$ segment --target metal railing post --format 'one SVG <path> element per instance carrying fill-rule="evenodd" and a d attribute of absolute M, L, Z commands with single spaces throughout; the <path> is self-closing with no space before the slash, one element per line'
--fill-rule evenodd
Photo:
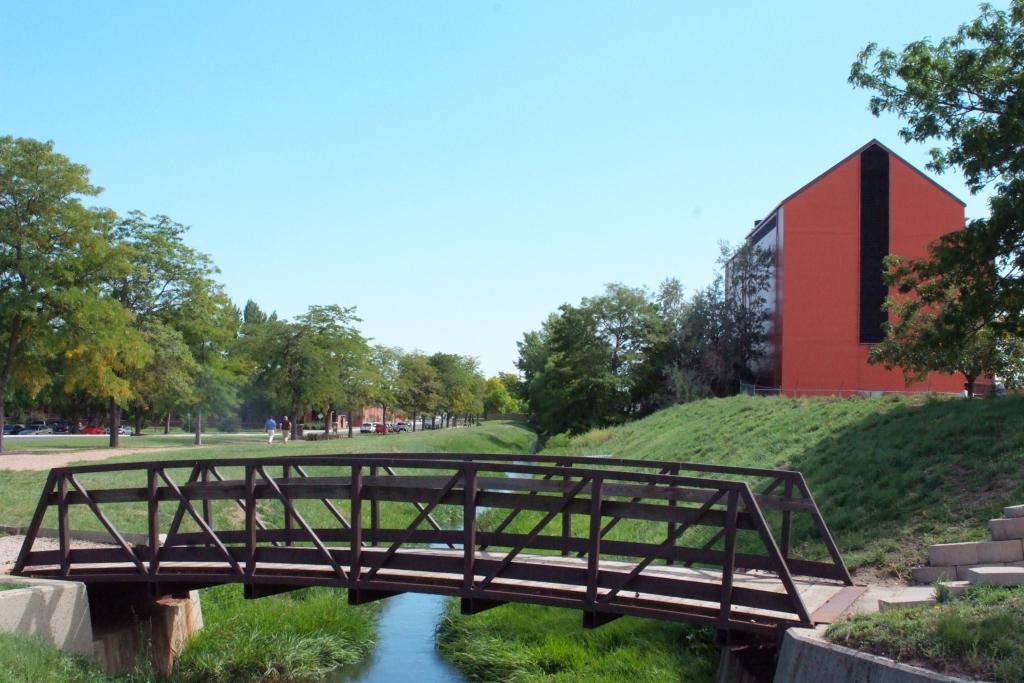
<path fill-rule="evenodd" d="M 463 467 L 464 495 L 463 531 L 464 567 L 463 587 L 466 591 L 471 589 L 475 578 L 476 520 L 477 470 L 471 463 L 465 463 Z"/>
<path fill-rule="evenodd" d="M 251 578 L 255 572 L 256 547 L 257 543 L 255 510 L 256 506 L 255 487 L 255 467 L 251 465 L 245 465 L 245 526 L 246 548 L 246 566 L 245 573 L 247 578 Z"/>
<path fill-rule="evenodd" d="M 724 558 L 722 568 L 722 581 L 720 601 L 719 628 L 727 630 L 730 617 L 733 591 L 733 583 L 735 568 L 737 521 L 739 491 L 731 490 L 728 495 L 727 508 L 725 524 L 725 543 Z"/>
<path fill-rule="evenodd" d="M 160 546 L 159 525 L 158 476 L 155 468 L 149 468 L 147 472 L 148 531 L 149 546 L 150 552 L 149 574 L 155 578 L 158 571 Z"/>
<path fill-rule="evenodd" d="M 567 506 L 565 510 L 562 514 L 561 535 L 561 555 L 565 557 L 570 556 L 569 541 L 572 532 L 571 523 L 571 514 Z M 563 481 L 568 485 L 570 478 L 568 474 L 563 477 Z M 572 463 L 567 463 L 562 465 L 568 469 L 572 468 Z"/>
<path fill-rule="evenodd" d="M 603 478 L 596 477 L 591 480 L 590 517 L 590 532 L 587 571 L 586 606 L 593 607 L 596 602 L 599 579 L 601 524 L 602 519 L 601 512 Z"/>
<path fill-rule="evenodd" d="M 60 475 L 58 481 L 58 528 L 61 576 L 68 576 L 70 569 L 70 533 L 69 526 L 68 483 L 66 475 Z"/>
<path fill-rule="evenodd" d="M 292 530 L 293 521 L 291 515 L 286 507 L 284 507 L 284 521 L 285 545 L 289 547 L 293 545 Z M 285 463 L 282 467 L 282 475 L 283 483 L 286 487 L 290 478 L 291 466 Z"/>
<path fill-rule="evenodd" d="M 350 588 L 355 588 L 359 581 L 361 572 L 362 552 L 362 466 L 353 464 L 351 476 L 350 511 L 350 526 L 351 530 L 350 545 L 350 568 L 349 572 Z"/>
<path fill-rule="evenodd" d="M 379 543 L 378 533 L 380 528 L 379 509 L 379 503 L 375 489 L 370 493 L 370 507 L 372 546 L 377 547 Z M 378 466 L 370 466 L 370 476 L 375 479 L 380 472 Z M 373 485 L 376 486 L 376 481 Z"/>

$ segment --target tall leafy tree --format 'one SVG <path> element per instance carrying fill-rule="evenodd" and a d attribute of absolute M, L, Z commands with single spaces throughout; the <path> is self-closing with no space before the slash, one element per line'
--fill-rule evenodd
<path fill-rule="evenodd" d="M 192 374 L 203 383 L 208 383 L 195 375 L 199 370 L 181 331 L 204 323 L 195 319 L 198 313 L 216 317 L 215 324 L 226 323 L 230 327 L 212 338 L 224 338 L 237 315 L 226 309 L 229 305 L 212 278 L 217 271 L 209 257 L 188 246 L 184 240 L 187 227 L 162 215 L 150 217 L 139 211 L 134 211 L 116 224 L 112 235 L 119 247 L 125 251 L 131 266 L 124 274 L 114 279 L 110 285 L 111 296 L 132 314 L 134 327 L 146 343 L 159 348 L 148 363 L 122 375 L 133 387 L 133 407 L 137 415 L 137 428 L 142 424 L 141 416 L 153 408 L 158 399 L 163 403 L 183 403 L 197 396 L 190 391 L 184 391 L 187 380 L 183 375 Z M 111 397 L 110 404 L 111 446 L 117 445 L 121 405 Z M 213 358 L 202 346 L 196 346 L 206 358 Z M 175 397 L 170 392 L 175 388 L 180 389 Z M 207 331 L 211 321 L 204 321 Z"/>
<path fill-rule="evenodd" d="M 990 216 L 969 222 L 965 230 L 944 236 L 927 257 L 904 265 L 924 285 L 934 272 L 974 271 L 985 276 L 959 282 L 958 305 L 935 308 L 929 323 L 938 331 L 962 330 L 964 345 L 986 327 L 1017 334 L 1024 332 L 1024 129 L 1024 90 L 1019 86 L 1024 75 L 1024 0 L 1012 0 L 1006 12 L 983 3 L 978 17 L 960 26 L 955 33 L 936 42 L 924 39 L 910 43 L 901 50 L 881 49 L 873 42 L 864 48 L 852 66 L 849 79 L 854 86 L 873 91 L 868 105 L 873 114 L 893 113 L 905 121 L 899 135 L 907 142 L 934 142 L 929 167 L 939 173 L 953 166 L 961 169 L 972 193 L 991 188 Z"/>
<path fill-rule="evenodd" d="M 398 404 L 411 414 L 414 432 L 416 428 L 416 417 L 428 411 L 433 416 L 441 403 L 441 393 L 443 389 L 440 377 L 435 367 L 427 356 L 421 353 L 415 352 L 400 356 L 397 397 Z"/>
<path fill-rule="evenodd" d="M 102 286 L 109 277 L 127 266 L 123 258 L 110 244 L 112 213 L 85 207 L 81 199 L 99 194 L 100 188 L 91 185 L 87 168 L 54 151 L 54 143 L 4 136 L 0 138 L 0 428 L 6 418 L 6 402 L 15 391 L 21 391 L 30 398 L 50 382 L 45 364 L 72 344 L 71 352 L 79 351 L 91 331 L 104 331 L 94 325 L 111 325 L 105 330 L 112 333 L 126 323 L 115 302 L 103 295 Z M 122 384 L 110 390 L 127 396 L 130 390 Z M 3 437 L 0 429 L 0 453 L 3 449 Z"/>

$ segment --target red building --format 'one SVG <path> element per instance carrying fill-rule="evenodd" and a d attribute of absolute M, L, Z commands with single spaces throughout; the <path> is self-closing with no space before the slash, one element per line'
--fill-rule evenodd
<path fill-rule="evenodd" d="M 880 143 L 873 140 L 788 197 L 758 222 L 746 241 L 771 250 L 775 256 L 774 282 L 768 295 L 773 307 L 769 349 L 758 370 L 758 384 L 779 389 L 786 395 L 850 394 L 860 392 L 899 391 L 959 392 L 963 386 L 961 377 L 935 373 L 908 388 L 899 369 L 891 371 L 866 362 L 871 345 L 883 339 L 887 313 L 881 309 L 888 292 L 883 280 L 883 258 L 890 253 L 912 258 L 926 256 L 928 245 L 943 234 L 964 228 L 964 203 Z"/>

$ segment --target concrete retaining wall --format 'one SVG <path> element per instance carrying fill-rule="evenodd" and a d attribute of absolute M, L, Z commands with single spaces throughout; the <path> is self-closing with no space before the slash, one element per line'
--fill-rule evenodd
<path fill-rule="evenodd" d="M 89 655 L 93 653 L 93 636 L 88 599 L 84 583 L 0 576 L 0 583 L 15 583 L 26 587 L 0 591 L 0 631 L 41 638 L 63 651 L 76 654 Z"/>
<path fill-rule="evenodd" d="M 861 683 L 962 683 L 970 679 L 958 678 L 899 663 L 893 660 L 825 642 L 816 631 L 809 629 L 788 629 L 784 638 L 774 682 L 779 683 L 822 683 L 826 682 Z"/>

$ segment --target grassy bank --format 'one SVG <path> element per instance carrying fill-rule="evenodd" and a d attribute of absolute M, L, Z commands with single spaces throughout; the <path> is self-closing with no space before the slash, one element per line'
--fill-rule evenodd
<path fill-rule="evenodd" d="M 64 655 L 48 643 L 38 640 L 0 633 L 0 683 L 135 683 L 144 679 L 132 679 L 125 677 L 118 679 L 105 675 L 91 660 Z"/>
<path fill-rule="evenodd" d="M 986 538 L 988 521 L 1010 503 L 1024 501 L 1024 395 L 971 401 L 892 396 L 872 399 L 786 399 L 741 397 L 696 402 L 662 411 L 646 419 L 617 428 L 593 431 L 575 438 L 561 436 L 550 439 L 543 453 L 607 454 L 628 457 L 786 468 L 802 471 L 850 567 L 871 566 L 903 577 L 910 566 L 925 561 L 927 543 Z"/>
<path fill-rule="evenodd" d="M 601 454 L 621 457 L 796 469 L 803 472 L 849 566 L 901 577 L 926 558 L 926 544 L 985 538 L 988 520 L 1008 504 L 1024 501 L 1024 396 L 972 401 L 936 399 L 920 396 L 865 399 L 790 399 L 741 397 L 701 401 L 674 407 L 630 424 L 571 437 L 558 435 L 546 442 L 544 454 Z M 496 672 L 513 681 L 543 678 L 547 651 L 573 652 L 590 635 L 578 627 L 578 614 L 511 604 L 470 618 L 450 614 L 440 630 L 445 650 L 457 665 L 478 681 Z M 592 655 L 555 674 L 554 680 L 601 680 L 706 681 L 716 662 L 703 631 L 686 632 L 674 626 L 622 619 L 592 633 L 599 635 L 612 628 L 619 642 L 647 641 L 646 663 L 611 672 L 605 667 L 632 661 L 629 655 L 607 661 Z M 659 525 L 638 525 L 615 530 L 636 540 L 661 541 L 665 530 Z M 822 549 L 807 545 L 812 532 L 809 524 L 796 524 L 794 531 L 798 554 L 821 556 Z M 515 529 L 522 532 L 536 521 L 534 516 L 521 515 Z M 574 533 L 586 533 L 574 523 Z"/>
<path fill-rule="evenodd" d="M 1024 589 L 976 587 L 963 596 L 934 607 L 887 611 L 883 613 L 856 616 L 831 625 L 826 636 L 834 642 L 913 664 L 922 665 L 934 670 L 1009 683 L 1024 681 Z"/>

